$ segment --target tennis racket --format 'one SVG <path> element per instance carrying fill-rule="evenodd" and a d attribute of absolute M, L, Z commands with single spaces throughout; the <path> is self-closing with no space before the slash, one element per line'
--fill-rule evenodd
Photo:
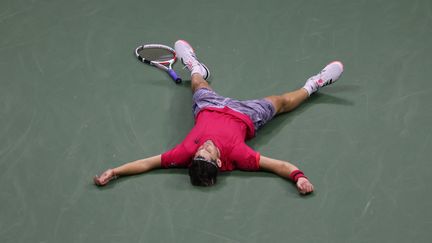
<path fill-rule="evenodd" d="M 158 44 L 148 44 L 140 46 L 135 49 L 135 54 L 138 59 L 139 60 L 144 63 L 158 68 L 162 70 L 167 72 L 174 82 L 178 84 L 182 82 L 181 78 L 176 74 L 172 67 L 176 60 L 176 54 L 174 49 L 170 47 L 164 45 Z"/>

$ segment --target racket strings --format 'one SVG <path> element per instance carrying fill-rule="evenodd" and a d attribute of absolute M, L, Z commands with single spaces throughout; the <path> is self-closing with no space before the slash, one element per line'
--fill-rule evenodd
<path fill-rule="evenodd" d="M 157 62 L 166 62 L 175 59 L 175 54 L 171 52 L 168 50 L 160 48 L 144 48 L 140 50 L 139 49 L 138 53 L 141 57 L 147 60 Z"/>

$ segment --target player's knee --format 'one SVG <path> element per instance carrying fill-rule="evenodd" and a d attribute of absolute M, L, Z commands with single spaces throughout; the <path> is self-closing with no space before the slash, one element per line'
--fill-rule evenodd
<path fill-rule="evenodd" d="M 267 100 L 271 102 L 274 107 L 276 111 L 276 113 L 279 113 L 281 109 L 282 105 L 282 101 L 280 97 L 281 96 L 269 96 L 265 98 Z"/>
<path fill-rule="evenodd" d="M 290 111 L 292 108 L 294 101 L 294 99 L 290 96 L 283 96 L 282 103 L 282 110 L 283 112 Z"/>

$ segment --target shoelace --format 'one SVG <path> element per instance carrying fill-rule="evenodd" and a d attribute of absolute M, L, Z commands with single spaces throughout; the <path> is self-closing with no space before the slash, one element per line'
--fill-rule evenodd
<path fill-rule="evenodd" d="M 186 69 L 187 68 L 191 71 L 193 67 L 193 65 L 192 61 L 190 61 L 186 63 L 184 61 L 182 57 L 181 60 L 181 61 L 184 66 L 183 69 Z M 195 58 L 197 62 L 196 66 L 197 64 L 199 67 L 200 63 L 200 62 Z"/>
<path fill-rule="evenodd" d="M 183 58 L 181 58 L 181 61 L 183 65 L 186 65 L 182 68 L 185 69 L 187 66 L 190 69 L 192 69 L 193 65 L 192 61 L 190 61 L 187 63 L 185 63 Z M 189 54 L 192 58 L 196 60 L 199 66 L 199 61 L 195 54 L 195 53 L 190 51 Z"/>

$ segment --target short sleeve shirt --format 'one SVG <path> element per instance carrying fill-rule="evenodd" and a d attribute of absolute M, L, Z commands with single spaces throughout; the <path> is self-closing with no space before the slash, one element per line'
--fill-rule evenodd
<path fill-rule="evenodd" d="M 172 149 L 162 154 L 162 162 L 161 164 L 163 168 L 176 167 L 188 167 L 190 164 L 197 150 L 205 141 L 210 140 L 217 146 L 220 152 L 220 158 L 222 162 L 221 171 L 230 171 L 235 169 L 251 171 L 255 171 L 259 169 L 259 164 L 260 154 L 248 146 L 244 141 L 250 136 L 251 126 L 253 129 L 253 123 L 248 117 L 241 113 L 226 107 L 220 108 L 208 107 L 202 109 L 197 115 L 195 125 L 183 141 Z"/>

